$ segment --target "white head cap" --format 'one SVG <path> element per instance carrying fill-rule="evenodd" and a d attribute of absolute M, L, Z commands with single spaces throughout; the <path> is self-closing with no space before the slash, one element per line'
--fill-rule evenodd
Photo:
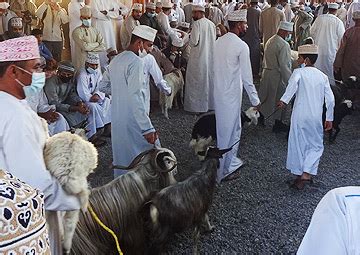
<path fill-rule="evenodd" d="M 180 1 L 181 0 L 173 0 L 173 3 L 179 5 Z"/>
<path fill-rule="evenodd" d="M 352 14 L 352 19 L 355 20 L 359 20 L 360 18 L 360 11 L 354 11 Z"/>
<path fill-rule="evenodd" d="M 87 54 L 86 61 L 87 63 L 92 64 L 100 64 L 100 59 L 98 54 L 97 53 L 89 52 Z"/>
<path fill-rule="evenodd" d="M 86 5 L 84 7 L 80 9 L 80 15 L 86 17 L 88 17 L 92 15 L 91 9 L 90 6 Z"/>
<path fill-rule="evenodd" d="M 281 21 L 279 26 L 279 30 L 280 29 L 290 32 L 293 32 L 293 29 L 294 23 L 285 21 Z"/>
<path fill-rule="evenodd" d="M 336 3 L 342 3 L 342 0 L 336 0 Z"/>
<path fill-rule="evenodd" d="M 39 49 L 37 39 L 33 36 L 25 36 L 17 38 L 6 40 L 0 43 L 0 62 L 23 61 L 40 58 Z"/>
<path fill-rule="evenodd" d="M 134 3 L 132 7 L 132 10 L 142 11 L 142 4 L 138 3 Z"/>
<path fill-rule="evenodd" d="M 172 8 L 173 6 L 173 4 L 168 0 L 164 0 L 160 3 L 162 4 L 162 8 Z"/>
<path fill-rule="evenodd" d="M 148 26 L 144 25 L 138 25 L 140 26 L 136 26 L 132 32 L 132 34 L 137 36 L 148 41 L 154 42 L 157 32 L 158 31 Z"/>
<path fill-rule="evenodd" d="M 154 10 L 156 9 L 156 7 L 155 3 L 151 2 L 147 2 L 146 4 L 146 8 L 148 8 Z"/>
<path fill-rule="evenodd" d="M 299 55 L 310 54 L 318 54 L 318 46 L 314 44 L 304 44 L 306 45 L 302 45 L 298 47 L 298 53 Z"/>
<path fill-rule="evenodd" d="M 184 43 L 182 39 L 177 37 L 173 38 L 172 39 L 172 45 L 176 47 L 180 48 L 184 46 Z"/>
<path fill-rule="evenodd" d="M 0 9 L 8 9 L 10 5 L 8 2 L 0 2 Z"/>
<path fill-rule="evenodd" d="M 336 9 L 336 11 L 339 7 L 340 6 L 336 3 L 329 3 L 328 6 L 329 9 Z"/>
<path fill-rule="evenodd" d="M 228 21 L 242 22 L 246 22 L 247 20 L 247 10 L 245 9 L 239 9 L 241 10 L 237 10 L 229 13 L 228 16 Z"/>
<path fill-rule="evenodd" d="M 299 7 L 299 3 L 298 2 L 294 2 L 292 3 L 291 4 L 291 8 L 295 8 Z"/>
<path fill-rule="evenodd" d="M 192 9 L 192 11 L 198 11 L 205 12 L 205 7 L 201 5 L 194 5 Z"/>
<path fill-rule="evenodd" d="M 10 26 L 13 27 L 22 27 L 23 25 L 22 18 L 16 17 L 14 17 L 10 19 L 9 22 Z"/>
<path fill-rule="evenodd" d="M 159 0 L 159 2 L 156 2 L 156 7 L 158 8 L 162 8 L 162 4 Z"/>

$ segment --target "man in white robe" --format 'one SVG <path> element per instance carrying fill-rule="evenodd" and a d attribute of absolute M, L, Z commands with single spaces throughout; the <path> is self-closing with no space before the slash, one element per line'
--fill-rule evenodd
<path fill-rule="evenodd" d="M 271 7 L 261 12 L 259 24 L 259 29 L 263 39 L 264 48 L 269 39 L 274 35 L 277 33 L 279 25 L 281 21 L 285 21 L 285 16 L 284 12 L 283 12 L 277 8 L 278 2 L 278 0 L 270 0 L 271 6 Z"/>
<path fill-rule="evenodd" d="M 186 83 L 184 106 L 185 111 L 196 113 L 205 112 L 214 109 L 213 100 L 213 75 L 214 53 L 214 46 L 216 38 L 216 29 L 214 23 L 213 23 L 205 17 L 205 7 L 201 6 L 193 6 L 193 17 L 195 21 L 193 22 L 189 43 L 191 47 L 190 56 L 187 67 L 186 79 Z"/>
<path fill-rule="evenodd" d="M 342 2 L 342 0 L 336 0 L 336 3 L 340 4 L 339 5 L 339 9 L 337 11 L 336 15 L 343 23 L 345 28 L 346 26 L 347 14 L 347 10 L 345 8 L 345 3 Z"/>
<path fill-rule="evenodd" d="M 287 88 L 278 105 L 282 107 L 289 103 L 294 95 L 295 97 L 291 119 L 286 167 L 296 178 L 290 187 L 301 190 L 307 184 L 311 184 L 313 176 L 317 175 L 319 162 L 324 149 L 323 140 L 323 135 L 324 129 L 328 130 L 332 129 L 332 125 L 335 100 L 327 76 L 318 69 L 314 67 L 317 57 L 318 47 L 312 44 L 299 46 L 299 64 L 305 64 L 305 68 L 299 68 L 295 69 L 289 80 Z M 324 124 L 322 119 L 324 100 L 326 107 L 326 118 Z"/>
<path fill-rule="evenodd" d="M 50 243 L 53 255 L 63 255 L 57 211 L 80 210 L 80 202 L 77 197 L 69 195 L 63 190 L 60 183 L 50 173 L 46 168 L 43 156 L 43 151 L 47 135 L 43 126 L 43 123 L 37 115 L 29 106 L 25 99 L 25 92 L 28 96 L 32 92 L 37 91 L 44 85 L 45 79 L 45 75 L 40 67 L 40 57 L 36 37 L 30 36 L 8 40 L 0 43 L 0 60 L 2 64 L 0 71 L 0 105 L 1 109 L 7 109 L 0 111 L 0 169 L 5 169 L 18 178 L 35 188 L 39 189 L 44 195 Z M 36 78 L 36 83 L 32 82 L 32 75 Z M 21 52 L 18 51 L 19 47 L 23 49 Z"/>
<path fill-rule="evenodd" d="M 189 0 L 189 2 L 183 7 L 185 18 L 185 22 L 192 24 L 193 21 L 192 16 L 193 0 Z"/>
<path fill-rule="evenodd" d="M 283 123 L 286 114 L 286 110 L 279 110 L 275 112 L 277 103 L 284 92 L 288 81 L 291 75 L 291 52 L 289 44 L 285 39 L 289 37 L 293 30 L 293 24 L 282 20 L 279 27 L 278 33 L 269 39 L 265 46 L 264 53 L 263 70 L 259 88 L 259 96 L 262 103 L 260 110 L 263 115 L 267 118 L 273 115 L 268 121 L 273 123 L 273 132 L 288 132 L 288 126 Z"/>
<path fill-rule="evenodd" d="M 331 190 L 323 197 L 317 206 L 312 217 L 310 224 L 297 252 L 298 255 L 319 254 L 360 254 L 360 245 L 359 241 L 360 231 L 360 187 L 356 186 L 351 186 L 347 187 L 342 187 Z"/>
<path fill-rule="evenodd" d="M 131 15 L 127 16 L 125 20 L 123 25 L 122 25 L 120 34 L 122 49 L 126 50 L 130 43 L 131 35 L 132 32 L 135 27 L 136 26 L 140 25 L 139 19 L 140 19 L 142 11 L 142 4 L 136 3 L 134 3 L 132 9 Z"/>
<path fill-rule="evenodd" d="M 248 94 L 248 95 L 253 106 L 257 107 L 260 103 L 253 81 L 251 68 L 249 48 L 246 43 L 239 38 L 240 33 L 246 32 L 247 10 L 238 10 L 228 14 L 228 19 L 230 31 L 216 41 L 214 49 L 215 60 L 214 67 L 214 97 L 217 137 L 217 147 L 221 149 L 229 148 L 239 140 L 241 135 L 241 110 L 243 86 Z M 217 181 L 233 179 L 239 175 L 239 168 L 243 165 L 243 161 L 238 157 L 238 149 L 239 145 L 237 143 L 220 161 L 220 166 L 218 170 Z"/>
<path fill-rule="evenodd" d="M 357 11 L 360 11 L 360 2 L 356 1 L 358 2 L 353 1 L 350 5 L 348 9 L 347 16 L 346 29 L 353 27 L 355 24 L 354 20 L 353 19 L 353 13 Z"/>
<path fill-rule="evenodd" d="M 222 12 L 218 6 L 217 0 L 215 0 L 215 2 L 211 5 L 209 5 L 209 14 L 208 19 L 212 21 L 215 25 L 216 26 L 224 23 L 224 16 Z"/>
<path fill-rule="evenodd" d="M 54 105 L 49 105 L 45 94 L 43 90 L 42 89 L 39 93 L 32 95 L 26 97 L 26 100 L 33 111 L 35 112 L 41 117 L 47 121 L 48 125 L 49 135 L 52 136 L 58 133 L 69 130 L 70 128 L 64 116 L 57 112 L 56 111 L 56 106 Z"/>
<path fill-rule="evenodd" d="M 87 0 L 85 4 L 85 0 L 71 0 L 71 1 L 68 6 L 69 22 L 69 36 L 70 40 L 71 56 L 71 61 L 74 62 L 75 58 L 75 43 L 72 37 L 72 36 L 74 29 L 82 25 L 82 22 L 80 18 L 80 9 L 89 4 L 90 0 Z"/>
<path fill-rule="evenodd" d="M 111 103 L 110 99 L 105 96 L 105 93 L 99 91 L 99 84 L 102 79 L 101 71 L 99 68 L 100 62 L 98 54 L 94 53 L 88 53 L 87 58 L 85 63 L 85 67 L 80 69 L 77 79 L 77 91 L 79 96 L 87 106 L 90 111 L 88 117 L 88 122 L 87 127 L 88 133 L 86 134 L 90 141 L 94 143 L 95 145 L 100 146 L 104 144 L 104 140 L 100 138 L 101 135 L 106 136 L 110 136 L 111 124 Z"/>
<path fill-rule="evenodd" d="M 114 30 L 113 25 L 113 19 L 119 16 L 119 11 L 115 10 L 113 2 L 108 0 L 98 0 L 94 1 L 91 1 L 92 17 L 92 26 L 96 28 L 102 35 L 104 39 L 106 47 L 104 48 L 112 48 L 116 49 L 116 42 Z M 102 67 L 105 66 L 107 61 L 106 52 L 103 52 L 100 56 L 100 64 Z"/>
<path fill-rule="evenodd" d="M 175 13 L 176 13 L 176 17 L 178 22 L 185 22 L 185 15 L 184 11 L 181 7 L 180 5 L 180 1 L 178 0 L 174 0 L 173 3 L 173 7 L 172 7 Z"/>
<path fill-rule="evenodd" d="M 74 45 L 75 49 L 74 58 L 73 64 L 74 64 L 77 70 L 84 67 L 88 51 L 89 52 L 97 53 L 104 52 L 106 48 L 105 42 L 100 32 L 96 28 L 91 26 L 91 8 L 88 6 L 84 6 L 80 11 L 80 19 L 82 24 L 73 31 L 72 38 L 75 43 Z"/>
<path fill-rule="evenodd" d="M 169 36 L 172 32 L 172 28 L 170 27 L 169 16 L 171 13 L 172 8 L 173 4 L 169 1 L 165 1 L 163 2 L 162 3 L 162 10 L 159 14 L 158 12 L 157 18 L 158 22 L 166 36 Z"/>
<path fill-rule="evenodd" d="M 310 29 L 310 33 L 314 40 L 315 44 L 319 46 L 319 51 L 318 58 L 315 65 L 317 68 L 328 76 L 330 81 L 330 84 L 335 85 L 334 77 L 333 64 L 335 60 L 336 53 L 340 45 L 341 40 L 345 31 L 344 25 L 340 19 L 335 16 L 338 8 L 338 4 L 334 3 L 328 3 L 329 13 L 321 15 L 317 18 Z"/>
<path fill-rule="evenodd" d="M 143 92 L 145 84 L 145 80 L 142 59 L 138 56 L 139 52 L 143 50 L 143 45 L 146 41 L 153 42 L 156 36 L 157 30 L 144 25 L 140 25 L 135 27 L 132 33 L 132 37 L 128 49 L 116 56 L 111 62 L 109 67 L 110 79 L 111 84 L 117 84 L 117 86 L 112 86 L 112 138 L 113 160 L 113 165 L 118 166 L 114 171 L 115 177 L 127 172 L 120 169 L 120 166 L 124 167 L 128 166 L 137 155 L 146 150 L 153 148 L 158 139 L 156 131 L 152 124 L 149 116 L 147 112 L 146 98 Z"/>

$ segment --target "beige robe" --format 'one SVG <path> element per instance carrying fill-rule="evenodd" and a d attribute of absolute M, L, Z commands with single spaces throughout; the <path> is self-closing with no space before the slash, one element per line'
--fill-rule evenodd
<path fill-rule="evenodd" d="M 260 82 L 259 93 L 260 100 L 262 103 L 260 111 L 267 117 L 275 111 L 277 103 L 281 97 L 284 93 L 289 79 L 291 75 L 291 52 L 289 44 L 282 38 L 278 35 L 274 35 L 274 36 L 270 38 L 265 46 L 264 57 L 264 67 L 261 80 Z M 281 111 L 278 111 L 272 118 L 280 120 L 284 118 L 285 110 Z"/>
<path fill-rule="evenodd" d="M 134 19 L 133 16 L 129 15 L 125 20 L 122 26 L 121 27 L 120 37 L 122 48 L 124 51 L 130 45 L 131 35 L 133 30 L 136 26 L 140 25 L 139 21 Z"/>
<path fill-rule="evenodd" d="M 299 46 L 303 45 L 304 44 L 304 40 L 310 36 L 310 27 L 313 20 L 313 16 L 309 14 L 304 11 L 299 11 L 294 20 L 294 27 L 295 43 L 294 50 L 297 50 Z"/>
<path fill-rule="evenodd" d="M 97 53 L 102 52 L 106 50 L 106 46 L 103 38 L 100 32 L 94 27 L 90 27 L 78 26 L 73 32 L 72 37 L 75 43 L 75 49 L 74 53 L 73 62 L 77 70 L 78 70 L 85 65 L 86 55 L 87 57 L 87 52 L 93 52 Z"/>
<path fill-rule="evenodd" d="M 267 44 L 266 43 L 270 38 L 271 37 L 277 33 L 278 27 L 280 23 L 280 22 L 285 20 L 285 15 L 282 11 L 275 7 L 271 7 L 263 11 L 260 16 L 260 26 L 259 24 L 260 33 L 263 37 L 263 42 L 265 46 Z"/>

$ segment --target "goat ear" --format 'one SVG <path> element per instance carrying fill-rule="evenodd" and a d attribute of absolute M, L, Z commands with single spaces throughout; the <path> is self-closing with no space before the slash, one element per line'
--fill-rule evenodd
<path fill-rule="evenodd" d="M 166 151 L 161 151 L 157 153 L 155 161 L 156 163 L 156 165 L 160 172 L 168 172 L 172 170 L 176 167 L 177 164 L 176 159 L 174 159 L 170 153 Z"/>

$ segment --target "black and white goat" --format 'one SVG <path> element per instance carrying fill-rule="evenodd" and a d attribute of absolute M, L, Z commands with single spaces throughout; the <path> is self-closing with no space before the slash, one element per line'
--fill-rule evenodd
<path fill-rule="evenodd" d="M 200 233 L 200 226 L 204 225 L 206 231 L 210 231 L 214 228 L 210 224 L 207 212 L 212 203 L 213 195 L 216 183 L 217 171 L 219 160 L 223 154 L 231 150 L 231 149 L 220 150 L 214 147 L 209 147 L 205 152 L 201 152 L 205 158 L 200 169 L 184 181 L 170 186 L 157 193 L 147 205 L 148 211 L 148 217 L 150 217 L 150 246 L 148 250 L 148 254 L 160 254 L 167 242 L 174 233 L 178 233 L 190 228 L 194 228 L 194 244 L 193 248 L 195 253 L 197 253 L 197 244 Z"/>
<path fill-rule="evenodd" d="M 189 146 L 194 149 L 195 155 L 198 155 L 198 152 L 205 151 L 208 146 L 217 138 L 216 131 L 216 123 L 215 112 L 211 112 L 202 115 L 197 121 L 194 125 L 192 131 L 191 140 Z M 247 110 L 241 112 L 241 122 L 242 126 L 246 125 L 248 126 L 252 124 L 257 125 L 260 114 L 254 107 L 251 107 Z M 201 156 L 198 157 L 202 160 Z"/>
<path fill-rule="evenodd" d="M 100 219 L 105 225 L 115 232 L 119 240 L 122 251 L 126 254 L 144 254 L 145 248 L 145 237 L 142 218 L 139 212 L 145 202 L 151 197 L 150 195 L 176 182 L 173 176 L 177 163 L 175 155 L 170 150 L 163 148 L 156 148 L 142 153 L 135 158 L 128 168 L 131 171 L 115 179 L 111 182 L 99 188 L 92 189 L 89 201 L 90 204 Z M 115 242 L 110 234 L 105 231 L 95 220 L 89 212 L 83 212 L 80 216 L 74 235 L 72 249 L 72 254 L 85 254 L 89 255 L 96 254 L 116 254 L 116 247 Z"/>

